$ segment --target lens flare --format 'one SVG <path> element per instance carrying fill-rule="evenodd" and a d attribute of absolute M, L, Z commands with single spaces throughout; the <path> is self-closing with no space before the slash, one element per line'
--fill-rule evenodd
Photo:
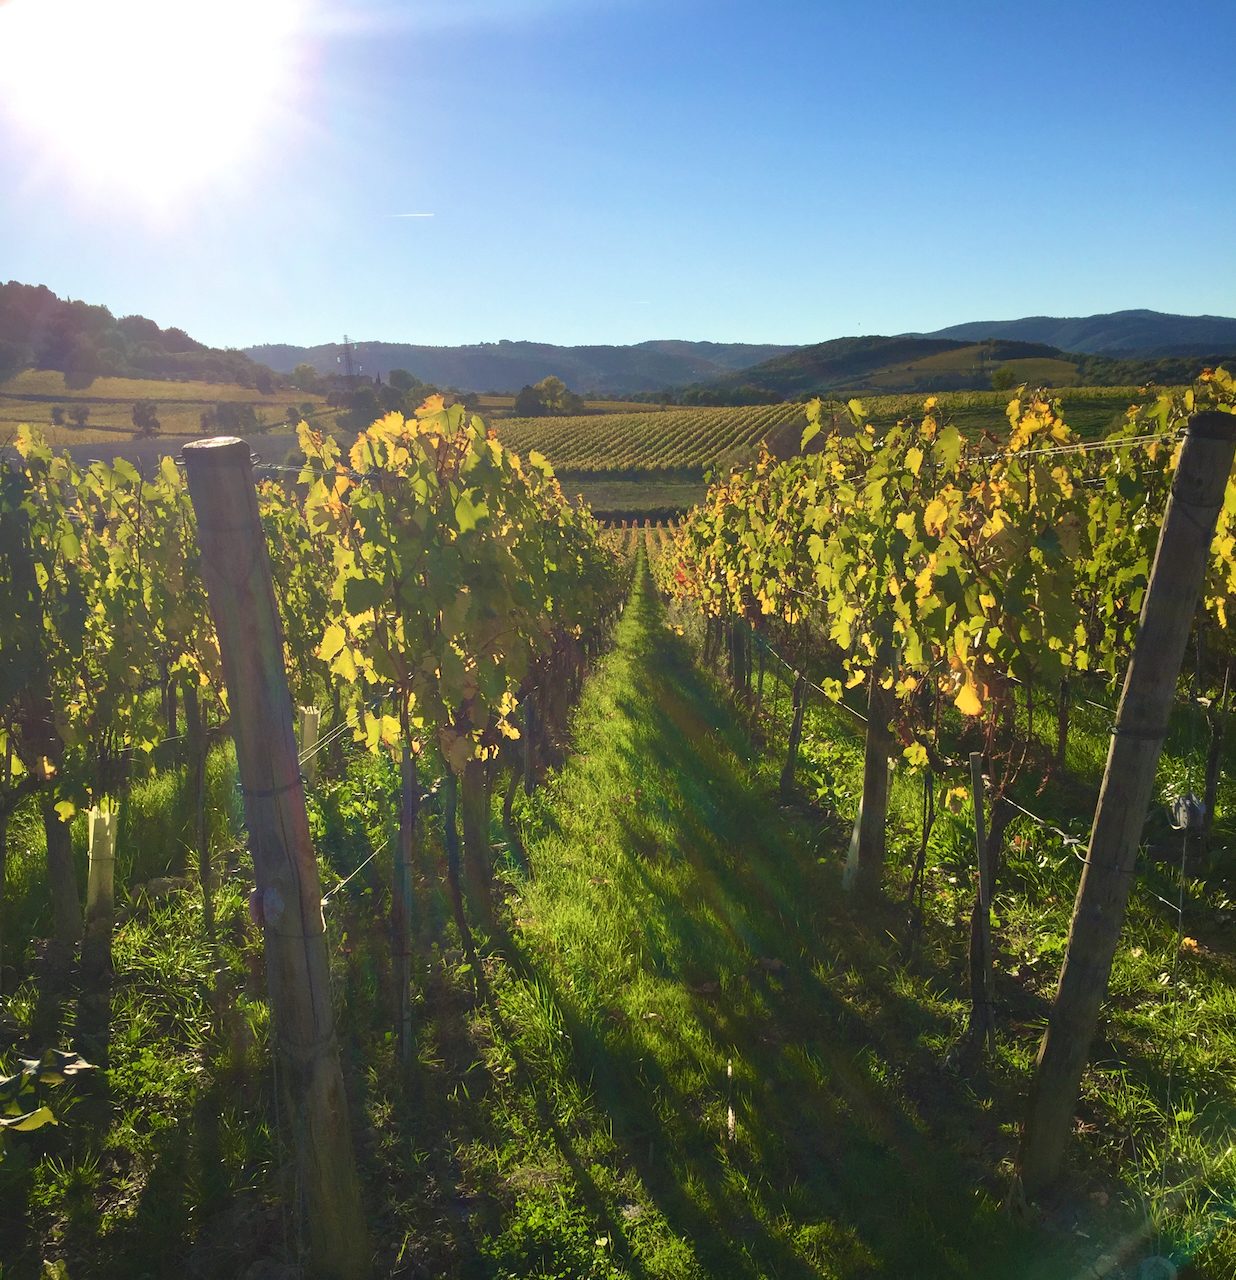
<path fill-rule="evenodd" d="M 10 0 L 0 6 L 0 115 L 7 117 L 41 176 L 66 179 L 83 195 L 168 210 L 211 188 L 253 174 L 277 144 L 283 126 L 294 118 L 306 57 L 304 0 L 214 0 L 209 4 L 188 4 L 174 0 Z"/>

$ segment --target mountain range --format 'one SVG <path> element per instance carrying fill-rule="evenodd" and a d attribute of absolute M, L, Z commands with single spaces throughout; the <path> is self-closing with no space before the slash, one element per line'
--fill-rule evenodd
<path fill-rule="evenodd" d="M 928 333 L 840 338 L 808 346 L 654 340 L 628 346 L 602 345 L 566 346 L 515 340 L 451 347 L 364 341 L 353 344 L 353 359 L 364 373 L 387 376 L 392 368 L 405 369 L 423 382 L 470 391 L 512 391 L 553 374 L 581 393 L 597 395 L 650 394 L 669 388 L 692 387 L 701 397 L 791 396 L 842 388 L 891 392 L 986 387 L 995 368 L 1008 363 L 1019 377 L 1058 386 L 1085 380 L 1132 383 L 1157 374 L 1150 362 L 1178 358 L 1185 378 L 1192 365 L 1236 354 L 1236 319 L 1217 316 L 1182 316 L 1146 310 L 1130 310 L 1084 317 L 1033 316 L 1015 320 L 966 322 Z M 341 371 L 342 343 L 309 347 L 271 344 L 246 348 L 244 353 L 284 374 L 303 362 L 326 374 Z"/>
<path fill-rule="evenodd" d="M 1134 358 L 1181 356 L 1236 350 L 1236 319 L 1209 315 L 1193 316 L 1176 315 L 1146 310 L 1128 310 L 1077 318 L 1031 317 L 1007 321 L 979 321 L 963 323 L 914 337 L 958 339 L 970 342 L 998 339 L 1045 344 L 1066 352 Z"/>
<path fill-rule="evenodd" d="M 404 369 L 425 383 L 467 391 L 513 391 L 553 374 L 579 392 L 607 394 L 656 391 L 685 384 L 712 382 L 733 372 L 794 350 L 793 346 L 770 344 L 730 344 L 657 339 L 629 346 L 598 345 L 568 346 L 506 340 L 500 342 L 448 347 L 365 341 L 352 343 L 353 359 L 360 372 L 386 377 L 392 369 Z M 299 363 L 309 364 L 321 374 L 342 372 L 343 344 L 306 347 L 272 344 L 246 348 L 251 357 L 282 373 L 290 373 Z"/>

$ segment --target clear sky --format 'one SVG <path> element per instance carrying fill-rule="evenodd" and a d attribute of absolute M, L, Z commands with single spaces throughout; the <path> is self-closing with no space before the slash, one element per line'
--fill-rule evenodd
<path fill-rule="evenodd" d="M 848 334 L 927 330 L 967 320 L 1138 308 L 1236 314 L 1236 2 L 1028 0 L 413 0 L 388 4 L 289 0 L 0 0 L 0 275 L 181 327 L 212 345 L 376 339 L 447 344 L 518 337 L 559 343 L 634 342 L 653 337 L 805 343 Z"/>

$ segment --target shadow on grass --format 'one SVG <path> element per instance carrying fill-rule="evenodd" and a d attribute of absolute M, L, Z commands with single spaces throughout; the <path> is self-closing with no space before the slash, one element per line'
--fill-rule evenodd
<path fill-rule="evenodd" d="M 981 1189 L 986 1141 L 1005 1146 L 981 1099 L 942 1072 L 937 1044 L 952 1031 L 952 1019 L 922 994 L 939 975 L 920 975 L 918 991 L 893 962 L 882 914 L 856 920 L 840 897 L 838 876 L 805 851 L 803 833 L 751 770 L 749 738 L 694 666 L 685 646 L 661 627 L 655 602 L 645 593 L 625 637 L 625 681 L 580 768 L 579 790 L 604 772 L 620 802 L 604 817 L 560 817 L 560 828 L 536 855 L 552 905 L 555 856 L 586 838 L 606 895 L 640 904 L 627 917 L 626 947 L 640 957 L 640 982 L 664 1002 L 641 1014 L 635 998 L 612 1007 L 586 985 L 548 927 L 543 938 L 508 940 L 515 974 L 541 988 L 562 1019 L 575 1078 L 612 1131 L 613 1142 L 675 1234 L 688 1240 L 705 1274 L 718 1277 L 911 1275 L 1048 1276 L 1071 1274 L 1069 1249 L 1055 1249 L 999 1212 L 992 1192 Z M 493 1006 L 495 1027 L 513 1046 L 519 1043 Z"/>

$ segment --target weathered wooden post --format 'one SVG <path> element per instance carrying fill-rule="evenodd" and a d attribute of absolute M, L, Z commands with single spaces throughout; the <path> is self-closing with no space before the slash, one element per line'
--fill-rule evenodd
<path fill-rule="evenodd" d="M 105 978 L 112 970 L 112 941 L 114 906 L 114 873 L 118 815 L 114 806 L 105 802 L 88 810 L 88 869 L 87 896 L 82 951 L 82 967 L 93 979 Z"/>
<path fill-rule="evenodd" d="M 255 913 L 262 922 L 276 1055 L 295 1146 L 299 1188 L 304 1200 L 311 1273 L 323 1277 L 367 1276 L 371 1270 L 330 998 L 329 967 L 319 878 L 309 830 L 294 732 L 292 703 L 284 665 L 284 646 L 257 502 L 248 443 L 229 436 L 186 444 L 183 453 L 197 524 L 203 578 L 219 640 L 256 879 Z"/>
<path fill-rule="evenodd" d="M 302 706 L 297 709 L 297 740 L 299 744 L 299 753 L 303 760 L 302 772 L 307 784 L 312 785 L 316 778 L 318 762 L 316 748 L 319 740 L 321 719 L 321 709 L 315 706 Z"/>
<path fill-rule="evenodd" d="M 1185 649 L 1204 578 L 1210 543 L 1236 452 L 1236 416 L 1211 411 L 1191 417 L 1166 509 L 1133 652 L 1120 701 L 1056 997 L 1038 1055 L 1017 1164 L 1022 1191 L 1032 1198 L 1058 1176 L 1072 1126 L 1075 1104 L 1125 915 L 1137 854 Z"/>

